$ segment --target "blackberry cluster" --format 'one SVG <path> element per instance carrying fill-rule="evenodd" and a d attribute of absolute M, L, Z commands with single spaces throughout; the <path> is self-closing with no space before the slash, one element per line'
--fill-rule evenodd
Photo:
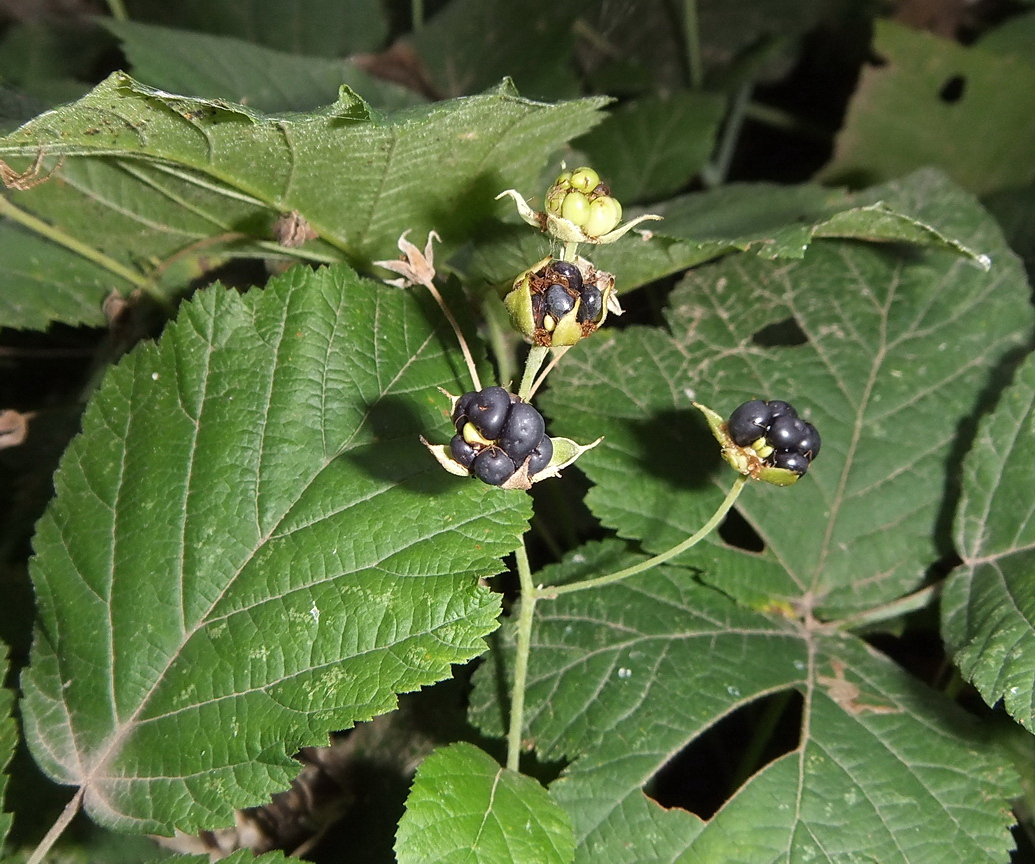
<path fill-rule="evenodd" d="M 553 456 L 553 443 L 545 433 L 545 423 L 541 414 L 533 407 L 501 387 L 487 387 L 480 391 L 469 392 L 460 397 L 455 406 L 452 417 L 457 433 L 451 440 L 450 448 L 453 458 L 485 483 L 496 486 L 503 485 L 527 460 L 527 473 L 531 477 L 547 466 Z"/>
<path fill-rule="evenodd" d="M 574 309 L 578 300 L 580 305 L 575 317 L 579 323 L 596 322 L 603 310 L 602 292 L 595 285 L 585 284 L 580 271 L 572 262 L 553 260 L 542 270 L 535 274 L 537 278 L 531 282 L 532 309 L 535 326 L 552 332 L 560 320 Z"/>
<path fill-rule="evenodd" d="M 820 449 L 820 436 L 814 426 L 798 417 L 796 410 L 787 402 L 776 400 L 771 401 L 751 400 L 736 408 L 727 422 L 727 432 L 734 443 L 741 447 L 752 447 L 763 459 L 766 465 L 784 469 L 803 476 Z"/>

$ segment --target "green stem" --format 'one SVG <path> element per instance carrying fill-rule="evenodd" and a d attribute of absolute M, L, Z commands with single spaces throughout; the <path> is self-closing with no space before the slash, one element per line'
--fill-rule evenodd
<path fill-rule="evenodd" d="M 411 17 L 412 29 L 415 34 L 422 30 L 424 22 L 424 7 L 423 0 L 411 0 Z"/>
<path fill-rule="evenodd" d="M 137 287 L 150 292 L 152 288 L 150 281 L 144 276 L 94 248 L 78 240 L 60 229 L 41 220 L 11 203 L 8 198 L 0 196 L 0 214 L 14 221 L 102 267 Z"/>
<path fill-rule="evenodd" d="M 123 1 L 124 0 L 107 0 L 107 4 L 110 12 L 113 18 L 118 21 L 125 21 L 129 20 Z"/>
<path fill-rule="evenodd" d="M 838 629 L 853 629 L 897 618 L 925 607 L 930 604 L 940 592 L 942 584 L 938 583 L 919 590 L 911 594 L 875 608 L 847 617 L 836 622 Z"/>
<path fill-rule="evenodd" d="M 466 340 L 456 320 L 446 304 L 444 298 L 430 279 L 422 283 L 430 292 L 450 324 L 457 339 L 473 382 L 474 389 L 480 391 L 482 387 L 476 365 Z"/>
<path fill-rule="evenodd" d="M 515 332 L 510 325 L 509 315 L 499 301 L 494 297 L 490 297 L 482 305 L 482 316 L 487 328 L 489 343 L 496 361 L 498 382 L 502 386 L 509 388 L 512 382 L 516 380 L 517 366 Z"/>
<path fill-rule="evenodd" d="M 560 260 L 565 261 L 574 262 L 577 255 L 578 243 L 574 241 L 567 241 L 564 244 L 561 254 Z"/>
<path fill-rule="evenodd" d="M 701 174 L 702 180 L 709 189 L 721 185 L 726 181 L 750 100 L 753 85 L 749 82 L 742 85 L 736 92 L 723 128 L 718 150 L 714 158 L 704 169 Z"/>
<path fill-rule="evenodd" d="M 533 581 L 526 550 L 523 541 L 515 551 L 521 593 L 517 626 L 517 640 L 509 724 L 506 768 L 518 772 L 522 745 L 523 720 L 529 654 L 535 606 L 538 596 Z"/>
<path fill-rule="evenodd" d="M 549 353 L 551 349 L 541 346 L 532 346 L 529 351 L 526 360 L 524 372 L 519 388 L 518 397 L 527 402 L 531 395 L 535 377 Z"/>
<path fill-rule="evenodd" d="M 684 0 L 684 34 L 689 74 L 690 89 L 697 91 L 703 88 L 703 67 L 701 54 L 699 26 L 696 0 Z"/>
<path fill-rule="evenodd" d="M 553 349 L 553 356 L 550 362 L 535 381 L 530 390 L 527 398 L 531 399 L 544 382 L 548 374 L 557 364 L 560 360 L 573 346 L 560 346 Z"/>
<path fill-rule="evenodd" d="M 539 594 L 542 599 L 553 599 L 562 595 L 610 584 L 653 568 L 679 555 L 696 545 L 716 528 L 735 503 L 748 479 L 745 475 L 739 475 L 725 498 L 716 511 L 700 530 L 670 549 L 651 558 L 617 572 L 569 584 L 544 587 Z"/>

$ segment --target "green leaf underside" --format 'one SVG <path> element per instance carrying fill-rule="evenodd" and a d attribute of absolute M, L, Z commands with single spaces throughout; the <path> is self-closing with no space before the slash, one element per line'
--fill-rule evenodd
<path fill-rule="evenodd" d="M 57 497 L 38 526 L 33 578 L 41 612 L 30 667 L 23 679 L 27 733 L 34 756 L 57 781 L 86 786 L 85 805 L 95 820 L 120 829 L 153 832 L 231 824 L 233 807 L 256 804 L 287 784 L 298 767 L 289 757 L 299 746 L 325 743 L 327 733 L 392 708 L 395 695 L 449 676 L 449 666 L 483 652 L 482 637 L 496 627 L 499 599 L 477 584 L 518 541 L 529 517 L 526 497 L 449 477 L 426 454 L 417 435 L 448 436 L 448 406 L 436 388 L 463 389 L 456 376 L 463 365 L 430 299 L 359 279 L 345 267 L 314 272 L 299 268 L 244 296 L 217 286 L 196 295 L 156 345 L 139 348 L 108 374 L 57 474 Z"/>
<path fill-rule="evenodd" d="M 206 98 L 224 98 L 263 112 L 304 111 L 335 101 L 342 83 L 349 86 L 372 105 L 379 107 L 405 107 L 426 101 L 422 97 L 399 86 L 371 77 L 348 59 L 330 59 L 285 53 L 226 36 L 215 36 L 128 21 L 104 19 L 103 26 L 119 37 L 135 77 L 150 85 L 171 92 Z"/>
<path fill-rule="evenodd" d="M 835 182 L 871 183 L 889 179 L 924 164 L 940 167 L 967 188 L 978 193 L 1029 182 L 1035 177 L 1035 67 L 1030 54 L 1003 55 L 979 45 L 965 48 L 956 42 L 891 22 L 877 20 L 874 51 L 883 61 L 879 66 L 865 67 L 837 142 L 834 159 L 823 172 L 825 178 Z M 952 99 L 953 82 L 958 89 Z"/>
<path fill-rule="evenodd" d="M 513 862 L 517 864 L 566 864 L 572 860 L 574 845 L 571 825 L 566 813 L 552 801 L 548 792 L 533 778 L 502 768 L 485 752 L 468 743 L 457 743 L 436 751 L 420 767 L 407 801 L 407 810 L 400 822 L 395 849 L 400 864 L 428 864 L 432 862 Z"/>
<path fill-rule="evenodd" d="M 3 290 L 0 294 L 0 326 L 43 330 L 51 321 L 98 326 L 104 323 L 102 302 L 112 289 L 111 275 L 101 267 L 56 244 L 9 222 L 0 222 L 0 272 L 3 278 Z"/>
<path fill-rule="evenodd" d="M 732 252 L 749 250 L 766 259 L 800 259 L 817 239 L 834 237 L 891 243 L 911 243 L 950 250 L 983 263 L 982 250 L 971 248 L 953 232 L 949 213 L 917 212 L 908 199 L 884 197 L 887 186 L 851 195 L 815 185 L 732 184 L 716 190 L 682 196 L 646 208 L 665 217 L 662 222 L 651 222 L 619 243 L 595 247 L 590 254 L 596 266 L 616 275 L 616 286 L 620 293 Z M 511 279 L 528 264 L 516 265 L 543 257 L 548 245 L 523 226 L 479 247 L 459 265 L 462 270 L 497 285 Z M 940 182 L 929 177 L 920 171 L 915 182 Z M 633 218 L 640 211 L 632 210 L 625 217 Z"/>
<path fill-rule="evenodd" d="M 550 105 L 523 100 L 506 84 L 487 94 L 375 116 L 365 103 L 345 88 L 335 104 L 309 114 L 267 116 L 231 102 L 175 96 L 146 87 L 117 72 L 80 101 L 46 113 L 0 141 L 0 156 L 22 171 L 43 147 L 48 171 L 62 155 L 66 158 L 53 178 L 29 191 L 14 193 L 16 202 L 77 239 L 136 267 L 149 258 L 159 260 L 205 240 L 204 253 L 211 254 L 215 236 L 241 253 L 278 254 L 271 227 L 279 213 L 297 210 L 321 237 L 301 251 L 331 261 L 346 257 L 359 266 L 397 255 L 396 242 L 405 229 L 420 239 L 433 229 L 452 242 L 500 211 L 494 197 L 502 188 L 532 184 L 548 154 L 599 121 L 600 98 Z"/>
<path fill-rule="evenodd" d="M 1023 272 L 990 218 L 968 197 L 931 173 L 882 188 L 881 197 L 930 221 L 945 222 L 950 234 L 991 255 L 989 273 L 954 254 L 829 241 L 817 244 L 801 262 L 768 262 L 754 256 L 734 256 L 691 272 L 670 298 L 669 332 L 644 327 L 597 335 L 569 355 L 554 373 L 543 403 L 557 435 L 605 436 L 603 443 L 578 463 L 595 485 L 587 502 L 604 524 L 658 552 L 698 529 L 714 511 L 732 478 L 692 401 L 702 402 L 724 416 L 751 398 L 787 399 L 820 430 L 823 450 L 808 474 L 788 490 L 753 484 L 736 505 L 767 547 L 761 556 L 724 546 L 716 537 L 679 560 L 703 567 L 705 578 L 750 605 L 764 607 L 773 602 L 805 603 L 823 617 L 835 617 L 889 602 L 920 585 L 927 567 L 940 556 L 933 538 L 942 504 L 944 466 L 961 419 L 971 412 L 995 365 L 1028 335 L 1032 319 Z"/>
<path fill-rule="evenodd" d="M 1035 566 L 1035 496 L 1035 468 L 1031 457 L 1035 450 L 1035 358 L 1029 357 L 1017 372 L 1013 382 L 1000 397 L 995 412 L 980 425 L 973 449 L 964 464 L 963 490 L 956 521 L 956 540 L 964 564 L 949 579 L 942 601 L 944 632 L 962 673 L 971 680 L 991 706 L 1001 699 L 1009 713 L 1030 731 L 1035 731 L 1035 691 L 1033 685 L 1035 646 L 1035 589 L 1031 575 Z"/>
<path fill-rule="evenodd" d="M 664 567 L 608 587 L 539 602 L 531 652 L 525 733 L 543 760 L 573 759 L 550 793 L 573 817 L 578 862 L 676 861 L 697 864 L 866 861 L 887 864 L 1002 862 L 1011 844 L 1007 798 L 1015 792 L 1015 777 L 1003 755 L 983 740 L 978 722 L 857 638 L 736 607 L 730 599 L 697 584 L 691 571 Z M 799 746 L 752 776 L 708 823 L 679 808 L 665 809 L 643 795 L 644 786 L 669 759 L 723 716 L 759 697 L 792 688 L 804 696 Z M 642 559 L 613 540 L 583 547 L 560 564 L 537 573 L 535 581 L 553 584 L 617 569 Z M 479 670 L 473 700 L 476 719 L 490 732 L 501 734 L 495 662 Z M 513 627 L 504 629 L 509 669 Z"/>

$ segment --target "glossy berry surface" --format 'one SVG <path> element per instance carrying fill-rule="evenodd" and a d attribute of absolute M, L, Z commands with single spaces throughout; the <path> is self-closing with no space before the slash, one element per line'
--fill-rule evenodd
<path fill-rule="evenodd" d="M 564 261 L 553 261 L 551 268 L 555 274 L 564 277 L 567 281 L 568 287 L 576 291 L 581 290 L 583 283 L 581 273 L 576 265 L 570 262 Z"/>
<path fill-rule="evenodd" d="M 464 427 L 467 423 L 469 419 L 468 412 L 471 405 L 478 395 L 477 390 L 463 394 L 458 400 L 454 408 L 452 416 L 457 433 L 462 433 Z"/>
<path fill-rule="evenodd" d="M 766 435 L 766 441 L 776 450 L 792 450 L 804 452 L 800 445 L 803 441 L 807 441 L 808 436 L 804 421 L 797 417 L 784 414 L 773 419 Z"/>
<path fill-rule="evenodd" d="M 459 433 L 453 437 L 450 442 L 450 447 L 452 458 L 465 467 L 469 467 L 478 453 Z"/>
<path fill-rule="evenodd" d="M 815 427 L 799 417 L 796 410 L 789 403 L 779 400 L 766 401 L 750 400 L 734 410 L 726 424 L 727 433 L 734 444 L 740 447 L 752 447 L 758 445 L 758 456 L 765 456 L 763 464 L 787 470 L 800 475 L 804 474 L 820 450 L 820 436 Z M 757 442 L 763 438 L 766 450 Z"/>
<path fill-rule="evenodd" d="M 549 286 L 545 293 L 544 312 L 550 315 L 557 321 L 574 308 L 575 299 L 561 284 L 554 284 Z"/>
<path fill-rule="evenodd" d="M 795 451 L 777 451 L 771 458 L 771 462 L 774 467 L 786 469 L 798 474 L 804 474 L 807 470 L 811 461 L 804 455 Z"/>
<path fill-rule="evenodd" d="M 730 437 L 738 446 L 748 446 L 765 435 L 772 417 L 772 412 L 770 406 L 761 400 L 750 400 L 734 410 L 727 423 L 727 430 Z"/>
<path fill-rule="evenodd" d="M 594 286 L 584 286 L 581 295 L 581 302 L 579 310 L 577 314 L 577 320 L 581 323 L 588 321 L 594 321 L 599 318 L 602 311 L 602 296 L 600 290 Z"/>
<path fill-rule="evenodd" d="M 542 415 L 531 405 L 521 402 L 512 406 L 497 445 L 511 457 L 516 464 L 521 464 L 541 442 L 544 436 L 545 424 Z"/>
<path fill-rule="evenodd" d="M 544 434 L 538 446 L 530 454 L 527 471 L 529 476 L 533 476 L 545 468 L 549 463 L 552 458 L 554 450 L 552 440 Z"/>
<path fill-rule="evenodd" d="M 469 420 L 485 439 L 492 440 L 498 438 L 505 422 L 511 406 L 510 394 L 503 387 L 487 387 L 477 393 L 467 409 L 467 415 Z"/>
<path fill-rule="evenodd" d="M 500 449 L 495 447 L 489 447 L 477 455 L 471 465 L 471 469 L 475 476 L 487 484 L 497 486 L 501 485 L 514 474 L 516 467 L 514 461 Z"/>

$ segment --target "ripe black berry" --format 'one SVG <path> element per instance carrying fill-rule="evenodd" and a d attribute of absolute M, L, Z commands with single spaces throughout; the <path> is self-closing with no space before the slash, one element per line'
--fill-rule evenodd
<path fill-rule="evenodd" d="M 576 265 L 570 262 L 564 261 L 554 261 L 552 265 L 553 272 L 558 275 L 563 276 L 567 281 L 568 287 L 575 291 L 581 291 L 583 284 L 581 273 Z"/>
<path fill-rule="evenodd" d="M 469 468 L 478 452 L 459 434 L 453 437 L 450 442 L 450 448 L 453 459 L 465 467 Z"/>
<path fill-rule="evenodd" d="M 527 471 L 530 477 L 538 473 L 548 465 L 553 455 L 553 447 L 552 440 L 544 434 L 541 439 L 538 445 L 530 454 Z"/>
<path fill-rule="evenodd" d="M 520 402 L 511 407 L 508 417 L 497 444 L 517 464 L 521 464 L 541 442 L 545 431 L 545 425 L 542 415 L 528 403 Z"/>
<path fill-rule="evenodd" d="M 770 405 L 760 400 L 751 400 L 743 404 L 734 410 L 727 423 L 727 430 L 734 443 L 741 447 L 748 446 L 765 435 L 772 418 L 772 413 Z"/>
<path fill-rule="evenodd" d="M 498 447 L 488 447 L 476 456 L 471 466 L 471 471 L 480 479 L 487 484 L 497 486 L 501 485 L 515 473 L 516 467 L 514 461 Z"/>
<path fill-rule="evenodd" d="M 774 467 L 781 468 L 792 471 L 800 475 L 806 473 L 811 461 L 804 455 L 795 451 L 777 451 L 771 458 L 771 462 Z"/>
<path fill-rule="evenodd" d="M 554 284 L 549 286 L 545 294 L 544 312 L 550 315 L 557 321 L 574 308 L 575 300 L 573 296 L 567 292 L 565 288 L 559 284 Z"/>
<path fill-rule="evenodd" d="M 785 415 L 793 417 L 797 417 L 797 411 L 787 402 L 779 400 L 772 400 L 767 403 L 770 410 L 772 419 Z"/>
<path fill-rule="evenodd" d="M 761 400 L 751 400 L 735 409 L 726 424 L 727 432 L 733 443 L 740 447 L 754 447 L 760 438 L 764 439 L 765 449 L 759 443 L 757 456 L 764 455 L 764 465 L 788 470 L 800 475 L 806 472 L 811 462 L 818 454 L 820 446 L 820 436 L 814 426 L 798 417 L 796 410 L 787 402 L 776 400 L 765 402 Z"/>
<path fill-rule="evenodd" d="M 799 417 L 782 414 L 773 420 L 766 435 L 766 440 L 775 450 L 791 450 L 805 453 L 801 446 L 802 442 L 808 443 L 810 437 L 804 423 Z"/>
<path fill-rule="evenodd" d="M 457 432 L 462 434 L 463 430 L 469 419 L 468 412 L 471 405 L 478 395 L 478 391 L 472 391 L 462 395 L 458 400 L 453 411 L 453 420 Z"/>
<path fill-rule="evenodd" d="M 510 395 L 503 387 L 487 387 L 476 394 L 476 398 L 471 402 L 467 410 L 468 419 L 485 439 L 492 440 L 498 438 L 505 422 L 511 405 Z"/>
<path fill-rule="evenodd" d="M 600 291 L 596 286 L 590 285 L 584 285 L 581 294 L 581 302 L 579 310 L 577 314 L 577 320 L 581 323 L 588 321 L 594 321 L 599 318 L 602 311 L 602 296 Z"/>

